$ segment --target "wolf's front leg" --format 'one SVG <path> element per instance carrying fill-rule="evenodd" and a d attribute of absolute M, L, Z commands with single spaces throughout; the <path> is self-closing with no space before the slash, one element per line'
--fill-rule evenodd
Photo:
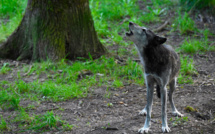
<path fill-rule="evenodd" d="M 162 132 L 166 133 L 170 132 L 170 128 L 168 127 L 167 118 L 167 111 L 166 113 L 167 107 L 167 89 L 165 85 L 163 88 L 162 86 L 161 93 L 161 101 L 162 105 L 161 103 L 162 107 Z"/>
<path fill-rule="evenodd" d="M 139 130 L 138 132 L 141 133 L 148 133 L 150 127 L 151 121 L 151 114 L 153 99 L 154 82 L 154 80 L 152 78 L 148 77 L 147 78 L 147 104 L 145 108 L 143 109 L 146 109 L 146 113 L 147 113 L 144 126 L 140 129 Z"/>

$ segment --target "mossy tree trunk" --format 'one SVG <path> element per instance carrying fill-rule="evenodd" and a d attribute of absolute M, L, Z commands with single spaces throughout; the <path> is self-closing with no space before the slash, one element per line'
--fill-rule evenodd
<path fill-rule="evenodd" d="M 89 0 L 29 0 L 28 3 L 25 14 L 19 26 L 3 45 L 0 46 L 0 58 L 7 58 L 21 60 L 25 59 L 38 60 L 45 60 L 49 59 L 53 60 L 57 60 L 65 58 L 73 59 L 77 57 L 86 57 L 90 54 L 94 57 L 104 54 L 106 50 L 103 46 L 98 39 L 94 26 L 94 25 L 89 7 Z"/>

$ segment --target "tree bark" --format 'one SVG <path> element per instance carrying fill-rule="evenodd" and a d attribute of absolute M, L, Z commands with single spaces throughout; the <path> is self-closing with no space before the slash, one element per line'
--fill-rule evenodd
<path fill-rule="evenodd" d="M 19 26 L 3 45 L 0 46 L 0 58 L 7 58 L 21 60 L 25 59 L 38 60 L 45 60 L 49 59 L 54 60 L 58 60 L 64 58 L 74 59 L 77 57 L 88 57 L 89 53 L 93 58 L 99 56 L 105 53 L 107 51 L 103 46 L 98 39 L 94 26 L 94 24 L 89 7 L 89 0 L 29 0 L 28 3 L 25 14 Z"/>

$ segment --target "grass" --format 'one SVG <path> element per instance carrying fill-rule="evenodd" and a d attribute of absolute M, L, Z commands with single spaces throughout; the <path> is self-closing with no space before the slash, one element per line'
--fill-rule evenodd
<path fill-rule="evenodd" d="M 215 51 L 215 46 L 211 45 L 209 45 L 213 43 L 209 41 L 208 37 L 210 33 L 208 29 L 206 29 L 202 31 L 203 35 L 201 36 L 204 38 L 198 39 L 193 38 L 195 39 L 185 39 L 185 40 L 180 46 L 180 48 L 178 48 L 179 51 L 191 54 L 199 53 L 210 51 Z"/>
<path fill-rule="evenodd" d="M 11 70 L 8 63 L 4 63 L 2 67 L 0 69 L 0 74 L 6 74 Z"/>
<path fill-rule="evenodd" d="M 20 22 L 24 14 L 25 8 L 27 4 L 27 0 L 1 0 L 0 5 L 0 43 L 6 41 L 6 38 L 16 29 Z"/>
<path fill-rule="evenodd" d="M 0 93 L 0 108 L 4 110 L 11 109 L 9 110 L 14 110 L 19 109 L 20 98 L 17 94 L 8 92 L 7 90 L 1 90 Z"/>
<path fill-rule="evenodd" d="M 96 0 L 90 0 L 90 5 L 94 21 L 95 22 L 95 26 L 97 33 L 99 36 L 102 43 L 111 45 L 114 44 L 121 44 L 126 46 L 128 45 L 119 34 L 120 33 L 121 35 L 123 31 L 122 28 L 125 28 L 129 20 L 126 18 L 129 17 L 134 18 L 135 14 L 140 14 L 139 12 L 139 8 L 136 4 L 137 0 L 120 0 L 116 1 L 112 0 L 102 0 L 104 1 Z M 121 22 L 123 24 L 120 24 L 120 20 L 121 21 L 123 20 L 125 21 Z M 114 6 L 117 5 L 119 6 Z"/>
<path fill-rule="evenodd" d="M 63 124 L 63 121 L 60 120 L 60 117 L 54 115 L 53 111 L 50 112 L 47 112 L 43 115 L 39 115 L 35 116 L 35 118 L 29 128 L 31 130 L 49 130 L 54 128 L 59 129 L 57 128 Z"/>
<path fill-rule="evenodd" d="M 24 108 L 21 108 L 19 112 L 19 114 L 17 114 L 15 118 L 14 118 L 12 122 L 14 122 L 19 123 L 21 128 L 23 128 L 27 125 L 25 124 L 31 124 L 33 122 L 34 118 L 34 117 L 29 116 L 29 115 L 25 110 Z"/>
<path fill-rule="evenodd" d="M 72 130 L 73 127 L 74 126 L 69 124 L 65 121 L 61 120 L 59 116 L 55 115 L 53 111 L 44 113 L 45 114 L 34 115 L 30 116 L 25 110 L 25 109 L 22 108 L 19 112 L 20 112 L 15 118 L 12 122 L 15 122 L 21 124 L 18 126 L 22 129 L 21 130 L 20 132 L 29 131 L 29 130 L 39 132 L 50 131 L 48 130 L 56 129 L 60 130 L 68 131 Z"/>
<path fill-rule="evenodd" d="M 213 51 L 215 50 L 215 46 L 209 46 L 209 43 L 204 40 L 196 39 L 186 39 L 181 45 L 179 49 L 181 51 L 186 53 L 193 54 L 201 52 Z"/>
<path fill-rule="evenodd" d="M 2 116 L 0 116 L 1 120 L 0 125 L 0 130 L 2 131 L 9 130 L 8 124 Z"/>
<path fill-rule="evenodd" d="M 160 5 L 171 4 L 173 3 L 168 1 L 161 2 L 157 0 L 155 1 L 151 1 L 154 3 L 149 3 L 153 5 L 154 6 L 148 6 L 147 9 L 142 11 L 139 6 L 137 0 L 117 0 L 119 1 L 111 0 L 90 0 L 90 5 L 95 25 L 96 30 L 99 36 L 102 43 L 110 46 L 114 45 L 129 46 L 131 43 L 124 40 L 123 39 L 124 34 L 126 29 L 128 29 L 128 21 L 132 21 L 139 24 L 143 24 L 147 25 L 151 23 L 160 22 L 160 18 L 167 13 L 167 8 L 158 6 Z M 146 2 L 147 3 L 148 2 L 144 1 L 144 6 Z"/>
<path fill-rule="evenodd" d="M 195 23 L 189 16 L 189 14 L 185 12 L 183 16 L 179 10 L 178 15 L 178 17 L 176 17 L 173 24 L 172 25 L 173 29 L 176 30 L 180 30 L 178 31 L 182 34 L 188 34 L 192 33 L 197 32 L 197 27 L 196 29 Z"/>
<path fill-rule="evenodd" d="M 178 79 L 178 83 L 181 84 L 187 83 L 192 84 L 193 82 L 192 76 L 196 75 L 198 74 L 194 66 L 193 59 L 188 57 L 189 56 L 182 56 L 180 57 L 181 59 L 181 66 L 180 73 Z"/>
<path fill-rule="evenodd" d="M 117 88 L 123 87 L 124 83 L 131 83 L 140 85 L 144 85 L 144 82 L 141 65 L 130 59 L 128 60 L 122 65 L 118 63 L 116 59 L 112 57 L 106 57 L 104 56 L 100 58 L 93 61 L 77 61 L 70 65 L 64 60 L 58 63 L 52 63 L 48 61 L 40 63 L 33 63 L 32 65 L 24 66 L 18 74 L 18 79 L 14 82 L 9 82 L 8 85 L 7 90 L 2 91 L 2 96 L 9 96 L 6 94 L 13 94 L 35 100 L 36 97 L 39 100 L 45 100 L 60 101 L 67 100 L 73 98 L 78 98 L 87 96 L 89 88 L 93 86 L 102 87 L 105 85 L 111 86 Z M 20 73 L 25 74 L 29 77 L 33 75 L 33 76 L 38 78 L 42 77 L 41 79 L 26 83 L 26 82 L 21 79 Z M 84 72 L 91 72 L 91 74 L 85 76 Z M 44 77 L 46 81 L 41 81 Z M 83 78 L 79 77 L 83 74 Z M 6 102 L 7 98 L 4 99 Z"/>

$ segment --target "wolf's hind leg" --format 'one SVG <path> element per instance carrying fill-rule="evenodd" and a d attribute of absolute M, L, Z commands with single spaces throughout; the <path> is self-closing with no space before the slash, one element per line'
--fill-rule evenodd
<path fill-rule="evenodd" d="M 146 116 L 147 114 L 147 109 L 146 111 L 147 104 L 144 109 L 142 109 L 139 113 L 139 115 L 143 115 Z"/>
<path fill-rule="evenodd" d="M 181 117 L 184 115 L 182 114 L 180 112 L 179 113 L 175 106 L 173 99 L 173 92 L 175 91 L 176 85 L 176 78 L 174 78 L 169 84 L 170 89 L 169 94 L 169 99 L 171 106 L 172 110 L 172 114 L 175 116 Z"/>

